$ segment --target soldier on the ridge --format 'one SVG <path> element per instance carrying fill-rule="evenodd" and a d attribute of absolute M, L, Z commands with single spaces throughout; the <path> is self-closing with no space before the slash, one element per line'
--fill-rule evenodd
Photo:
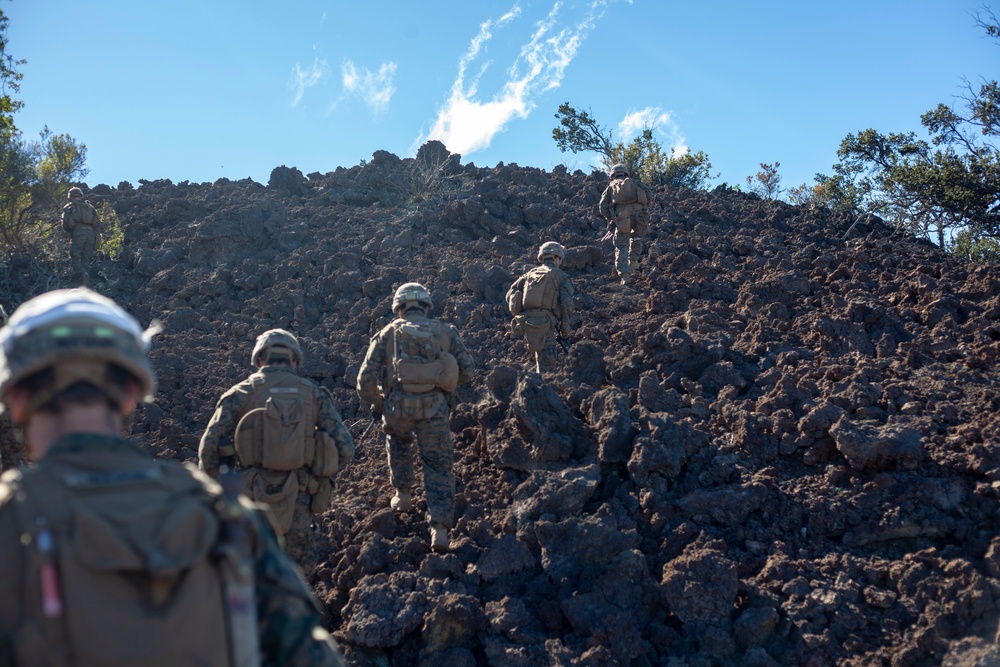
<path fill-rule="evenodd" d="M 639 258 L 642 248 L 640 237 L 649 233 L 649 218 L 648 207 L 650 200 L 648 189 L 636 179 L 630 177 L 624 165 L 617 164 L 612 167 L 610 175 L 611 181 L 602 194 L 599 205 L 600 214 L 608 222 L 609 230 L 613 229 L 613 244 L 615 248 L 615 265 L 622 285 L 628 284 L 630 272 L 639 267 Z"/>
<path fill-rule="evenodd" d="M 119 435 L 122 418 L 154 393 L 155 381 L 147 351 L 150 334 L 114 302 L 86 289 L 50 291 L 21 305 L 0 332 L 0 396 L 23 435 L 27 456 L 35 465 L 5 472 L 0 485 L 0 600 L 0 665 L 199 665 L 222 667 L 234 665 L 343 666 L 343 660 L 329 634 L 323 629 L 317 604 L 294 564 L 281 551 L 263 509 L 190 467 L 156 457 Z"/>
<path fill-rule="evenodd" d="M 312 515 L 324 512 L 329 506 L 332 488 L 331 477 L 354 457 L 354 444 L 328 391 L 297 373 L 304 357 L 296 336 L 282 329 L 273 329 L 260 334 L 251 355 L 251 362 L 258 370 L 222 395 L 201 439 L 199 450 L 199 467 L 214 478 L 223 466 L 244 470 L 244 491 L 251 499 L 270 505 L 278 527 L 285 537 L 287 552 L 308 571 L 314 564 Z"/>
<path fill-rule="evenodd" d="M 412 488 L 415 482 L 414 459 L 414 439 L 418 447 L 422 461 L 431 547 L 438 552 L 448 551 L 450 544 L 449 531 L 453 524 L 455 485 L 453 470 L 454 448 L 450 428 L 450 415 L 457 386 L 472 379 L 475 365 L 455 326 L 428 317 L 433 305 L 429 292 L 420 283 L 406 283 L 395 291 L 392 308 L 397 317 L 374 336 L 358 373 L 357 390 L 362 400 L 370 403 L 376 416 L 380 414 L 385 433 L 390 482 L 396 491 L 390 503 L 395 512 L 406 513 L 412 506 Z"/>
<path fill-rule="evenodd" d="M 540 246 L 537 257 L 540 266 L 531 269 L 515 281 L 505 295 L 508 307 L 514 319 L 511 324 L 512 334 L 523 334 L 535 361 L 534 368 L 539 374 L 556 370 L 558 366 L 556 343 L 560 335 L 568 335 L 571 330 L 570 318 L 574 309 L 574 290 L 570 278 L 560 267 L 565 256 L 565 249 L 558 242 L 548 241 Z"/>
<path fill-rule="evenodd" d="M 78 187 L 72 187 L 68 192 L 69 203 L 62 208 L 62 221 L 64 230 L 70 234 L 71 242 L 70 257 L 74 279 L 84 286 L 89 284 L 89 270 L 99 243 L 99 217 L 94 207 L 89 201 L 85 201 L 82 190 Z"/>

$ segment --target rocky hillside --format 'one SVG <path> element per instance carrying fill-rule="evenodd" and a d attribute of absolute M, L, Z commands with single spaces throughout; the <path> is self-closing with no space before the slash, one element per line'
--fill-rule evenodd
<path fill-rule="evenodd" d="M 653 227 L 635 289 L 618 286 L 596 208 L 607 176 L 504 165 L 479 168 L 431 142 L 412 160 L 380 152 L 362 166 L 305 176 L 294 168 L 277 167 L 266 186 L 247 180 L 197 184 L 160 181 L 92 187 L 87 198 L 112 204 L 126 227 L 121 259 L 102 263 L 94 284 L 146 323 L 155 318 L 166 325 L 152 353 L 161 384 L 156 403 L 142 407 L 132 428 L 136 438 L 160 456 L 191 460 L 218 395 L 249 372 L 255 335 L 277 325 L 298 333 L 306 351 L 305 373 L 330 389 L 357 439 L 368 423 L 352 387 L 370 336 L 389 320 L 392 290 L 404 281 L 421 281 L 432 291 L 437 316 L 458 326 L 480 369 L 453 416 L 459 516 L 450 554 L 430 553 L 421 491 L 411 515 L 393 515 L 381 431 L 376 427 L 358 442 L 359 456 L 336 480 L 336 501 L 319 522 L 322 565 L 309 575 L 351 665 L 599 666 L 992 665 L 1000 586 L 1000 438 L 999 434 L 1000 270 L 961 262 L 872 219 L 857 220 L 728 191 L 656 190 Z M 509 336 L 503 293 L 550 238 L 570 248 L 565 264 L 578 291 L 578 309 L 563 372 L 544 379 L 525 371 L 526 347 Z M 66 285 L 65 268 L 21 259 L 6 265 L 0 303 L 15 305 L 41 288 Z"/>

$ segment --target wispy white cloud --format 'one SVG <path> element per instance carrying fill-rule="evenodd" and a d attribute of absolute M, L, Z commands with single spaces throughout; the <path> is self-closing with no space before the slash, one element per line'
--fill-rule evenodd
<path fill-rule="evenodd" d="M 482 54 L 494 31 L 506 27 L 522 14 L 518 3 L 499 18 L 484 22 L 459 62 L 458 74 L 447 99 L 426 139 L 440 139 L 451 152 L 468 154 L 488 147 L 494 137 L 512 120 L 526 118 L 535 107 L 535 100 L 540 94 L 559 87 L 566 69 L 572 61 L 581 45 L 603 15 L 609 0 L 591 0 L 581 8 L 578 3 L 556 0 L 547 16 L 536 24 L 535 29 L 508 70 L 506 83 L 491 99 L 484 101 L 478 97 L 479 82 L 491 63 L 481 58 Z"/>
<path fill-rule="evenodd" d="M 291 104 L 294 107 L 300 102 L 306 90 L 311 87 L 319 83 L 328 70 L 327 60 L 316 57 L 313 63 L 310 67 L 304 69 L 297 62 L 292 71 L 289 86 L 293 91 L 293 98 Z"/>
<path fill-rule="evenodd" d="M 664 111 L 659 107 L 646 107 L 646 108 L 628 113 L 619 124 L 619 132 L 623 141 L 628 141 L 643 131 L 648 128 L 661 135 L 667 137 L 667 142 L 677 154 L 683 154 L 689 151 L 685 137 L 669 112 Z"/>
<path fill-rule="evenodd" d="M 374 72 L 365 68 L 358 69 L 353 62 L 349 60 L 343 63 L 341 70 L 344 96 L 358 96 L 376 113 L 382 113 L 387 110 L 392 97 L 396 90 L 394 80 L 397 67 L 396 63 L 390 61 L 382 64 Z"/>

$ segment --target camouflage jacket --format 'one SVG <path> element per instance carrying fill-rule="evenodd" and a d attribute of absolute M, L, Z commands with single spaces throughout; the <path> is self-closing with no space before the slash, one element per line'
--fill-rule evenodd
<path fill-rule="evenodd" d="M 392 361 L 388 347 L 388 337 L 394 323 L 390 323 L 375 335 L 370 343 L 366 356 L 358 372 L 357 389 L 360 398 L 381 412 L 383 402 L 390 392 L 388 366 Z M 455 356 L 459 370 L 459 384 L 467 383 L 474 377 L 475 363 L 464 344 L 457 329 L 453 325 L 445 324 L 450 334 L 450 353 Z M 411 311 L 403 317 L 409 321 L 416 321 L 432 319 Z"/>
<path fill-rule="evenodd" d="M 250 408 L 249 403 L 253 396 L 252 379 L 255 375 L 269 375 L 281 373 L 295 373 L 294 369 L 281 365 L 270 365 L 262 368 L 248 379 L 234 386 L 222 395 L 201 439 L 199 449 L 199 467 L 213 477 L 217 476 L 221 458 L 235 455 L 233 440 L 237 423 Z M 342 465 L 354 457 L 355 450 L 353 439 L 344 425 L 340 414 L 329 393 L 310 381 L 318 407 L 315 427 L 327 433 L 335 441 Z"/>
<path fill-rule="evenodd" d="M 262 509 L 244 499 L 243 516 L 250 538 L 250 557 L 253 561 L 257 624 L 263 665 L 311 666 L 316 665 L 340 667 L 344 662 L 334 641 L 322 626 L 318 604 L 298 569 L 282 551 Z M 42 598 L 38 576 L 29 576 L 30 555 L 22 544 L 22 520 L 18 516 L 20 470 L 11 470 L 0 479 L 0 595 L 3 600 L 20 602 L 0 605 L 0 665 L 48 664 L 52 665 L 75 664 L 69 631 L 63 623 L 41 623 L 43 619 L 31 617 L 29 610 L 41 606 L 28 600 Z M 146 451 L 126 440 L 96 435 L 74 434 L 57 440 L 33 468 L 33 475 L 53 475 L 55 470 L 74 470 L 87 475 L 103 475 L 110 479 L 127 480 L 130 473 L 154 460 Z M 179 463 L 156 459 L 158 465 L 178 468 L 204 485 L 207 503 L 219 493 L 218 485 L 194 470 L 184 471 Z M 16 638 L 27 636 L 36 638 L 39 627 L 45 627 L 44 655 L 24 655 L 24 645 Z M 107 493 L 118 493 L 126 496 L 137 487 L 123 482 Z M 184 642 L 183 628 L 179 628 L 176 641 Z M 148 656 L 151 662 L 162 656 Z"/>

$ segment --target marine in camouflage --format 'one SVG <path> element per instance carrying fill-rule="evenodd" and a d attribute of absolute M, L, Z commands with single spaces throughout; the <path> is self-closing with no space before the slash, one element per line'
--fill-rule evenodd
<path fill-rule="evenodd" d="M 265 366 L 223 394 L 202 436 L 199 448 L 199 467 L 213 477 L 217 477 L 222 463 L 232 468 L 236 465 L 234 439 L 237 425 L 249 408 L 254 394 L 255 376 L 261 376 L 271 382 L 275 377 L 288 374 L 298 376 L 290 366 L 274 364 Z M 316 564 L 313 535 L 310 485 L 318 482 L 329 483 L 325 480 L 314 480 L 307 468 L 295 471 L 270 473 L 264 469 L 264 474 L 283 481 L 287 475 L 295 475 L 298 495 L 294 502 L 291 526 L 284 536 L 287 552 L 307 571 Z M 355 451 L 353 439 L 344 425 L 330 394 L 311 381 L 304 379 L 312 389 L 313 393 L 309 400 L 314 400 L 318 407 L 315 428 L 328 434 L 336 445 L 342 466 L 353 458 Z M 243 473 L 249 480 L 255 471 L 247 469 Z"/>
<path fill-rule="evenodd" d="M 84 201 L 82 191 L 75 187 L 70 189 L 67 197 L 71 200 L 62 208 L 63 229 L 69 233 L 71 242 L 70 255 L 73 277 L 82 285 L 89 285 L 89 272 L 99 245 L 99 219 L 96 210 L 90 202 Z"/>
<path fill-rule="evenodd" d="M 397 303 L 397 313 L 403 316 L 385 326 L 372 340 L 358 374 L 357 389 L 360 397 L 382 415 L 391 486 L 408 492 L 415 483 L 415 455 L 418 450 L 422 461 L 428 519 L 431 524 L 449 528 L 453 526 L 455 486 L 453 471 L 454 449 L 449 420 L 455 397 L 439 389 L 420 394 L 409 394 L 396 385 L 391 371 L 393 327 L 402 319 L 411 322 L 435 322 L 446 327 L 450 352 L 457 360 L 459 385 L 473 379 L 475 364 L 455 327 L 427 317 L 428 300 L 421 302 L 421 308 L 406 310 L 406 304 L 416 300 Z M 408 415 L 404 406 L 410 401 L 419 408 Z"/>
<path fill-rule="evenodd" d="M 539 345 L 533 340 L 526 329 L 523 333 L 531 350 L 536 344 L 539 349 L 533 353 L 535 362 L 534 368 L 538 373 L 555 372 L 560 366 L 557 344 L 559 335 L 567 336 L 572 332 L 571 317 L 575 307 L 575 297 L 573 284 L 569 277 L 560 267 L 566 251 L 560 244 L 553 242 L 546 242 L 539 247 L 538 258 L 541 266 L 547 267 L 551 273 L 549 279 L 557 284 L 554 303 L 546 304 L 546 309 L 550 324 L 544 334 L 543 342 Z M 522 275 L 511 285 L 506 295 L 506 300 L 513 316 L 524 313 L 527 318 L 531 313 L 523 304 L 523 296 L 526 283 L 537 267 Z M 521 307 L 515 307 L 516 303 L 522 303 Z"/>
<path fill-rule="evenodd" d="M 614 226 L 613 244 L 615 251 L 615 268 L 624 285 L 628 282 L 630 273 L 638 267 L 642 248 L 641 236 L 645 233 L 644 227 L 649 227 L 639 218 L 647 215 L 650 198 L 649 189 L 636 179 L 630 177 L 623 165 L 615 165 L 611 171 L 611 181 L 602 194 L 599 204 L 599 211 L 602 217 Z"/>

